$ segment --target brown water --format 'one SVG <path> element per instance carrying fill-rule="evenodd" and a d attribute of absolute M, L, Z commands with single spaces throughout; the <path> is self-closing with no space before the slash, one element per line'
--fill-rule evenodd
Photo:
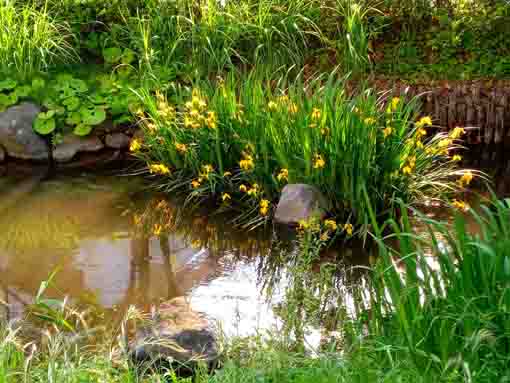
<path fill-rule="evenodd" d="M 69 297 L 74 304 L 93 305 L 108 313 L 121 315 L 132 304 L 145 311 L 153 304 L 179 296 L 186 296 L 194 309 L 204 312 L 220 322 L 225 334 L 244 335 L 279 324 L 272 310 L 272 302 L 262 290 L 259 275 L 260 262 L 270 250 L 270 241 L 266 233 L 236 231 L 223 218 L 182 209 L 165 202 L 144 189 L 138 179 L 82 175 L 44 180 L 37 177 L 17 180 L 13 177 L 0 179 L 0 294 L 0 299 L 7 304 L 9 319 L 21 316 L 27 304 L 32 303 L 41 283 L 56 269 L 56 275 L 46 295 L 58 298 Z M 162 214 L 178 217 L 165 236 L 148 235 L 157 219 L 163 219 Z M 272 299 L 279 299 L 277 290 Z"/>

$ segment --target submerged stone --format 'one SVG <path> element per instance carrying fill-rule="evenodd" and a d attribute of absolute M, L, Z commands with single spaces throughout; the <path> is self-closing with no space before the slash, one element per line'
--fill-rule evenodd
<path fill-rule="evenodd" d="M 53 151 L 53 157 L 56 162 L 67 162 L 73 159 L 76 154 L 80 152 L 95 152 L 100 150 L 104 148 L 104 145 L 98 137 L 92 136 L 83 138 L 73 134 L 69 134 L 63 137 L 63 141 L 56 146 Z"/>
<path fill-rule="evenodd" d="M 184 297 L 178 297 L 160 305 L 156 318 L 137 332 L 135 341 L 131 344 L 131 356 L 137 363 L 148 362 L 156 366 L 171 366 L 187 375 L 192 372 L 201 361 L 210 369 L 214 368 L 219 358 L 218 346 L 214 327 L 211 321 L 204 314 L 192 310 L 189 304 Z"/>
<path fill-rule="evenodd" d="M 330 208 L 328 201 L 316 187 L 305 184 L 289 184 L 284 187 L 276 210 L 274 219 L 277 223 L 286 224 L 296 224 L 301 220 L 307 220 L 315 216 L 324 217 Z"/>
<path fill-rule="evenodd" d="M 105 136 L 105 142 L 106 146 L 115 149 L 125 149 L 129 147 L 131 139 L 130 137 L 122 133 L 112 133 Z"/>
<path fill-rule="evenodd" d="M 6 154 L 3 148 L 0 145 L 0 162 L 3 162 L 5 160 Z"/>
<path fill-rule="evenodd" d="M 49 158 L 49 151 L 48 146 L 44 139 L 35 132 L 32 127 L 34 121 L 41 110 L 37 105 L 30 103 L 24 103 L 9 108 L 0 114 L 0 144 L 8 155 L 14 158 L 27 160 L 42 161 L 47 161 Z"/>

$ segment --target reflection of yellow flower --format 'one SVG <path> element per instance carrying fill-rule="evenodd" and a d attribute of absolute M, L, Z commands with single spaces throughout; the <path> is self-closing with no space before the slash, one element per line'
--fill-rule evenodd
<path fill-rule="evenodd" d="M 159 224 L 155 224 L 153 229 L 153 233 L 155 236 L 159 236 L 160 235 L 162 230 L 162 226 Z"/>
<path fill-rule="evenodd" d="M 141 216 L 140 216 L 136 214 L 133 217 L 133 221 L 135 225 L 139 226 L 142 220 Z"/>
<path fill-rule="evenodd" d="M 390 127 L 385 127 L 387 128 L 383 129 L 383 133 L 384 137 L 385 138 L 392 134 L 393 129 Z"/>
<path fill-rule="evenodd" d="M 456 127 L 455 127 L 453 131 L 450 134 L 450 138 L 453 139 L 457 139 L 461 137 L 465 132 L 464 128 Z"/>
<path fill-rule="evenodd" d="M 149 166 L 150 173 L 152 174 L 156 174 L 165 175 L 170 173 L 170 169 L 165 165 L 163 164 L 153 164 Z"/>
<path fill-rule="evenodd" d="M 337 229 L 337 223 L 333 220 L 332 220 L 329 219 L 324 221 L 324 225 L 329 229 L 333 231 L 336 231 Z"/>
<path fill-rule="evenodd" d="M 288 181 L 288 176 L 289 174 L 288 169 L 284 168 L 282 168 L 277 176 L 278 181 Z"/>
<path fill-rule="evenodd" d="M 230 194 L 227 193 L 223 193 L 222 197 L 222 201 L 225 202 L 229 202 L 227 201 L 231 200 L 231 198 Z"/>
<path fill-rule="evenodd" d="M 141 146 L 141 141 L 137 139 L 133 139 L 130 144 L 130 150 L 131 152 L 135 152 L 141 149 L 142 145 Z"/>
<path fill-rule="evenodd" d="M 432 124 L 432 120 L 430 116 L 427 116 L 423 117 L 415 123 L 418 128 L 421 128 L 427 126 L 431 126 Z"/>
<path fill-rule="evenodd" d="M 455 199 L 454 201 L 453 199 L 452 205 L 456 208 L 463 211 L 467 211 L 469 209 L 469 205 L 465 202 L 463 201 L 459 201 Z"/>
<path fill-rule="evenodd" d="M 462 187 L 466 186 L 470 184 L 473 178 L 473 176 L 472 172 L 468 170 L 469 171 L 466 171 L 458 181 L 459 185 Z"/>
<path fill-rule="evenodd" d="M 457 154 L 452 157 L 452 161 L 457 162 L 462 160 L 462 157 L 459 155 Z"/>
<path fill-rule="evenodd" d="M 323 155 L 317 154 L 316 153 L 314 157 L 313 168 L 316 169 L 321 169 L 325 167 L 325 161 L 322 156 Z"/>
<path fill-rule="evenodd" d="M 260 205 L 260 213 L 261 215 L 266 216 L 268 213 L 269 209 L 270 201 L 266 199 L 262 199 L 260 202 L 259 207 Z"/>
<path fill-rule="evenodd" d="M 344 225 L 344 229 L 349 236 L 351 236 L 353 232 L 353 225 L 349 223 L 348 223 Z"/>
<path fill-rule="evenodd" d="M 248 190 L 246 185 L 242 184 L 239 187 L 239 191 L 244 193 L 248 192 L 246 191 Z"/>
<path fill-rule="evenodd" d="M 191 242 L 191 247 L 195 249 L 203 247 L 202 246 L 201 241 L 197 239 L 196 239 Z"/>

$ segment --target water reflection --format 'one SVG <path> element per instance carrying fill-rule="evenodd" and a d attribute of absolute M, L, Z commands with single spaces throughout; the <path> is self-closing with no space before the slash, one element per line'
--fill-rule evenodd
<path fill-rule="evenodd" d="M 25 306 L 33 301 L 41 282 L 58 268 L 54 286 L 47 291 L 49 296 L 59 298 L 67 295 L 76 304 L 98 307 L 114 319 L 119 319 L 131 304 L 148 311 L 153 304 L 179 296 L 186 296 L 195 310 L 204 312 L 221 322 L 221 326 L 227 335 L 246 335 L 275 326 L 294 332 L 295 337 L 315 345 L 324 339 L 324 329 L 334 329 L 343 316 L 362 311 L 354 297 L 364 287 L 368 275 L 369 255 L 361 246 L 347 249 L 331 249 L 324 254 L 322 263 L 314 262 L 303 280 L 298 280 L 299 253 L 291 242 L 282 241 L 270 231 L 238 231 L 230 225 L 230 217 L 205 210 L 186 208 L 146 192 L 142 186 L 128 178 L 92 176 L 69 177 L 43 181 L 0 215 L 0 299 L 8 303 L 5 316 L 12 318 L 22 315 Z M 308 305 L 294 305 L 299 282 L 307 293 Z M 312 325 L 296 332 L 289 317 Z M 13 191 L 19 183 L 14 182 L 0 191 L 1 196 Z"/>
<path fill-rule="evenodd" d="M 222 217 L 208 216 L 203 212 L 186 210 L 186 214 L 168 203 L 162 210 L 160 199 L 151 197 L 128 179 L 81 176 L 43 181 L 6 209 L 0 217 L 0 299 L 8 304 L 4 316 L 12 318 L 22 315 L 25 306 L 33 301 L 41 283 L 57 268 L 54 286 L 47 290 L 48 296 L 60 298 L 68 295 L 76 304 L 95 305 L 114 315 L 121 315 L 132 303 L 147 311 L 152 304 L 178 296 L 188 296 L 195 308 L 232 324 L 242 310 L 242 318 L 250 318 L 244 328 L 257 327 L 257 311 L 271 318 L 271 312 L 257 286 L 256 263 L 260 256 L 264 256 L 270 243 L 264 232 L 240 233 L 232 229 Z M 19 180 L 11 180 L 10 184 L 4 183 L 0 193 L 0 199 L 4 200 L 20 186 Z M 159 236 L 151 235 L 152 220 L 158 220 L 167 227 Z M 143 225 L 133 225 L 136 214 L 147 217 Z M 238 323 L 231 330 L 240 331 Z"/>

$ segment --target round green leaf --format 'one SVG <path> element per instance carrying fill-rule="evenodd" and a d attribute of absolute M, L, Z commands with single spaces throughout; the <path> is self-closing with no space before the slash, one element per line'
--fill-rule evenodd
<path fill-rule="evenodd" d="M 65 121 L 67 125 L 76 125 L 81 124 L 82 120 L 80 112 L 76 111 L 69 113 Z"/>
<path fill-rule="evenodd" d="M 26 85 L 24 86 L 17 87 L 15 91 L 18 97 L 24 98 L 29 96 L 32 90 L 32 87 Z"/>
<path fill-rule="evenodd" d="M 83 108 L 81 109 L 81 113 L 82 119 L 84 124 L 89 125 L 97 125 L 105 121 L 106 117 L 106 113 L 104 109 L 98 107 L 93 109 Z"/>
<path fill-rule="evenodd" d="M 7 79 L 7 80 L 0 81 L 0 91 L 5 90 L 9 90 L 13 89 L 17 86 L 17 82 L 16 81 L 11 79 Z"/>
<path fill-rule="evenodd" d="M 80 100 L 78 97 L 72 96 L 74 97 L 70 97 L 64 100 L 63 103 L 67 108 L 68 111 L 73 111 L 77 110 L 80 105 Z"/>
<path fill-rule="evenodd" d="M 55 111 L 54 110 L 50 110 L 46 112 L 42 112 L 38 114 L 37 119 L 40 120 L 47 120 L 51 119 L 55 115 Z"/>
<path fill-rule="evenodd" d="M 49 134 L 55 130 L 56 126 L 56 124 L 55 119 L 51 118 L 52 119 L 40 119 L 39 117 L 35 120 L 33 128 L 36 132 L 40 134 L 45 135 Z"/>
<path fill-rule="evenodd" d="M 92 130 L 92 126 L 84 124 L 78 124 L 74 129 L 74 134 L 78 136 L 87 136 Z"/>
<path fill-rule="evenodd" d="M 85 81 L 78 79 L 74 79 L 74 78 L 69 81 L 69 86 L 77 92 L 81 92 L 79 93 L 86 92 L 88 89 L 88 87 Z"/>

